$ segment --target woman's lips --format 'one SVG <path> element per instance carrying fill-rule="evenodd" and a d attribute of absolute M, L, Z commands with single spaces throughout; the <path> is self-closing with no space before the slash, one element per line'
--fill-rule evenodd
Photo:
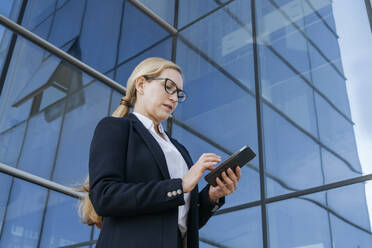
<path fill-rule="evenodd" d="M 168 105 L 164 104 L 165 107 L 171 111 L 172 109 L 172 107 Z"/>

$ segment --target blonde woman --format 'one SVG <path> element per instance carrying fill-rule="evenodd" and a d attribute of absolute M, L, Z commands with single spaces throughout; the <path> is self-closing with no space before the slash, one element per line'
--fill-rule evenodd
<path fill-rule="evenodd" d="M 126 95 L 112 116 L 103 118 L 96 126 L 90 148 L 89 167 L 89 176 L 82 190 L 89 193 L 82 203 L 81 210 L 85 223 L 97 225 L 101 230 L 96 247 L 157 248 L 198 247 L 198 231 L 225 201 L 225 196 L 236 190 L 241 174 L 239 166 L 235 171 L 230 170 L 222 175 L 222 179 L 217 179 L 217 187 L 208 185 L 198 192 L 198 183 L 204 171 L 213 169 L 216 164 L 221 161 L 220 156 L 212 153 L 203 153 L 195 164 L 184 146 L 176 140 L 170 137 L 161 124 L 176 108 L 178 104 L 186 99 L 186 94 L 183 90 L 183 76 L 180 67 L 170 61 L 160 58 L 152 57 L 139 63 L 128 79 Z M 129 108 L 133 108 L 132 114 Z"/>

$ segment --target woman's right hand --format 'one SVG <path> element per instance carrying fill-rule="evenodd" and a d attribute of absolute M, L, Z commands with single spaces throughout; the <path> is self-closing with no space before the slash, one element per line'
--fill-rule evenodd
<path fill-rule="evenodd" d="M 219 162 L 221 161 L 221 157 L 213 153 L 205 153 L 200 156 L 200 157 L 198 161 L 192 166 L 191 167 L 187 174 L 182 178 L 182 184 L 184 193 L 186 193 L 191 192 L 198 182 L 206 169 L 211 170 L 213 170 L 215 165 Z"/>

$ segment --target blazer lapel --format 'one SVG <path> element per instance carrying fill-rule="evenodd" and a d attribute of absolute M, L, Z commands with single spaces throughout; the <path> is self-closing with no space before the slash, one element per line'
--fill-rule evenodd
<path fill-rule="evenodd" d="M 160 146 L 153 136 L 152 135 L 141 122 L 134 114 L 130 113 L 129 113 L 127 117 L 134 121 L 133 122 L 134 126 L 148 147 L 156 161 L 160 170 L 162 174 L 165 179 L 170 179 L 170 175 L 167 166 L 166 160 L 163 152 Z"/>
<path fill-rule="evenodd" d="M 192 160 L 191 159 L 186 152 L 174 139 L 169 136 L 167 132 L 166 132 L 168 136 L 173 144 L 178 150 L 181 154 L 185 161 L 189 169 L 190 169 L 193 164 Z"/>

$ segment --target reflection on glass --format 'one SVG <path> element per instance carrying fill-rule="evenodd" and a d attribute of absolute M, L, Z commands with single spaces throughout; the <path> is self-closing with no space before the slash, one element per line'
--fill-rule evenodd
<path fill-rule="evenodd" d="M 178 47 L 177 54 L 177 61 L 192 63 L 186 70 L 192 70 L 197 74 L 189 73 L 186 71 L 187 79 L 191 81 L 199 77 L 200 73 L 205 73 L 204 77 L 210 72 L 217 69 L 222 72 L 227 72 L 229 77 L 234 79 L 242 89 L 254 91 L 253 49 L 252 42 L 252 32 L 250 12 L 250 1 L 236 0 L 209 16 L 194 24 L 180 33 L 182 41 L 190 48 L 187 52 L 186 48 Z M 209 70 L 206 70 L 208 66 L 199 65 L 198 63 L 206 64 L 209 63 L 215 67 L 210 66 Z M 198 54 L 201 59 L 191 62 L 195 57 L 194 53 Z M 208 81 L 214 81 L 213 74 Z M 197 67 L 192 69 L 191 65 Z"/>
<path fill-rule="evenodd" d="M 78 203 L 76 199 L 55 192 L 51 192 L 49 196 L 48 205 L 46 211 L 45 219 L 43 229 L 40 246 L 43 247 L 57 247 L 64 246 L 86 241 L 89 241 L 90 237 L 91 227 L 85 224 L 80 223 L 80 218 L 77 213 Z"/>
<path fill-rule="evenodd" d="M 267 205 L 269 243 L 271 247 L 361 247 L 366 248 L 372 246 L 372 236 L 366 203 L 364 184 L 360 183 L 331 190 L 282 201 L 271 203 Z"/>
<path fill-rule="evenodd" d="M 213 10 L 218 7 L 223 3 L 227 2 L 227 0 L 216 1 L 214 0 L 205 0 L 201 1 L 197 0 L 189 0 L 187 1 L 179 1 L 178 18 L 178 25 L 180 28 L 186 25 L 205 14 Z"/>
<path fill-rule="evenodd" d="M 139 2 L 146 6 L 148 8 L 156 14 L 165 21 L 172 26 L 173 26 L 174 20 L 174 13 L 175 1 L 173 0 L 159 0 L 155 1 L 149 0 L 139 0 Z M 179 1 L 182 2 L 184 1 Z"/>
<path fill-rule="evenodd" d="M 82 184 L 88 173 L 89 147 L 93 135 L 94 129 L 100 119 L 107 116 L 108 107 L 110 96 L 110 91 L 108 87 L 100 82 L 96 82 L 91 84 L 87 87 L 73 94 L 69 101 L 68 106 L 73 105 L 77 102 L 82 101 L 82 104 L 67 113 L 65 117 L 59 147 L 54 174 L 53 180 L 61 184 L 78 187 L 76 185 Z"/>
<path fill-rule="evenodd" d="M 82 54 L 81 52 L 82 61 L 99 71 L 104 72 L 114 67 L 115 62 L 118 51 L 118 43 L 121 17 L 123 14 L 123 6 L 126 1 L 106 0 L 103 5 L 101 0 L 88 0 L 83 25 L 80 37 Z"/>
<path fill-rule="evenodd" d="M 332 108 L 320 96 L 316 94 L 316 101 L 318 113 L 318 116 L 320 139 L 323 143 L 329 147 L 341 156 L 349 165 L 351 170 L 361 175 L 361 166 L 359 160 L 358 153 L 356 147 L 355 136 L 352 124 L 341 115 Z"/>
<path fill-rule="evenodd" d="M 261 212 L 260 206 L 247 209 L 236 211 L 220 215 L 212 216 L 208 222 L 199 232 L 199 238 L 206 243 L 209 241 L 216 243 L 224 247 L 262 247 L 262 239 Z M 203 247 L 202 241 L 199 246 Z"/>
<path fill-rule="evenodd" d="M 160 57 L 166 59 L 171 60 L 172 44 L 172 40 L 173 39 L 169 38 L 164 41 L 163 41 L 150 49 L 144 52 L 140 55 L 123 64 L 118 67 L 117 71 L 117 75 L 115 80 L 121 84 L 125 87 L 126 87 L 127 81 L 135 67 L 143 60 L 149 57 Z M 117 100 L 114 105 L 115 106 L 120 103 L 120 99 L 118 97 Z M 116 108 L 115 109 L 111 107 L 112 111 L 109 112 L 112 113 Z"/>
<path fill-rule="evenodd" d="M 61 125 L 61 116 L 48 115 L 47 112 L 43 112 L 29 120 L 29 122 L 25 139 L 21 156 L 19 162 L 18 168 L 38 176 L 49 179 L 53 164 Z"/>
<path fill-rule="evenodd" d="M 10 247 L 11 245 L 14 247 L 35 247 L 37 246 L 41 228 L 41 224 L 45 201 L 46 199 L 46 189 L 30 183 L 16 179 L 15 180 L 12 189 L 7 212 L 6 214 L 4 226 L 0 240 L 0 247 Z"/>
<path fill-rule="evenodd" d="M 2 232 L 2 228 L 4 220 L 7 203 L 9 194 L 9 192 L 11 185 L 12 178 L 8 175 L 6 174 L 0 173 L 0 233 Z"/>
<path fill-rule="evenodd" d="M 26 126 L 25 122 L 9 130 L 3 131 L 5 132 L 0 133 L 0 162 L 1 162 L 9 166 L 13 166 L 15 167 L 17 166 L 17 162 L 21 149 L 22 143 L 24 140 L 24 134 Z"/>
<path fill-rule="evenodd" d="M 164 29 L 135 7 L 128 1 L 125 5 L 125 9 L 121 35 L 120 40 L 119 63 L 129 58 L 139 52 L 149 47 L 160 40 L 166 37 L 169 34 Z M 134 34 L 139 33 L 141 34 L 140 38 Z"/>
<path fill-rule="evenodd" d="M 309 85 L 298 75 L 289 69 L 290 68 L 269 49 L 265 47 L 260 47 L 260 68 L 261 74 L 262 96 L 292 120 L 314 136 L 317 136 L 313 91 Z"/>
<path fill-rule="evenodd" d="M 271 175 L 271 180 L 266 180 L 266 191 L 268 196 L 271 196 L 286 193 L 286 190 L 296 191 L 323 184 L 323 174 L 321 166 L 320 153 L 319 146 L 306 135 L 296 128 L 266 105 L 263 105 L 263 121 L 265 165 L 266 176 Z M 280 184 L 275 183 L 276 179 Z"/>

